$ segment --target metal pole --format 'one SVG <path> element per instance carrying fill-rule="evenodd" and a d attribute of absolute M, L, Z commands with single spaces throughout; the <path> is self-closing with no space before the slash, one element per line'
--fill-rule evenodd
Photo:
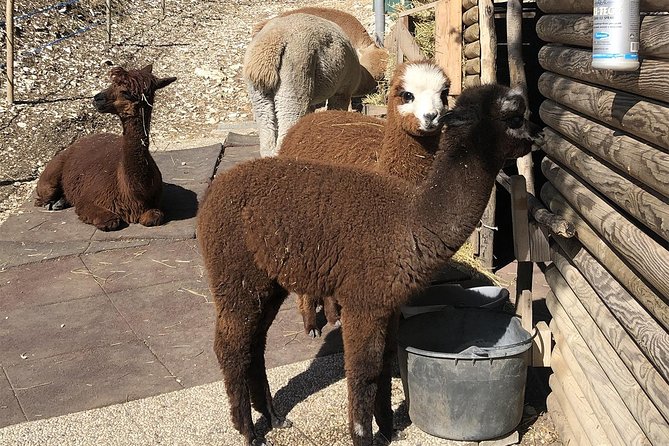
<path fill-rule="evenodd" d="M 384 0 L 374 0 L 375 24 L 375 38 L 377 43 L 381 46 L 383 46 L 385 31 L 385 4 Z"/>
<path fill-rule="evenodd" d="M 107 41 L 110 45 L 111 43 L 111 0 L 106 0 L 106 14 L 107 36 Z"/>
<path fill-rule="evenodd" d="M 7 44 L 6 55 L 7 77 L 7 102 L 9 106 L 14 103 L 14 0 L 7 0 L 6 5 L 6 40 Z"/>

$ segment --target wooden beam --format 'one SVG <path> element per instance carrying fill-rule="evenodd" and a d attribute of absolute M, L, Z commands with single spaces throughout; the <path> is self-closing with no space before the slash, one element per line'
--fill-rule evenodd
<path fill-rule="evenodd" d="M 465 58 L 470 59 L 472 59 L 480 57 L 480 43 L 477 39 L 477 41 L 467 44 L 464 47 L 464 52 Z"/>
<path fill-rule="evenodd" d="M 564 413 L 563 409 L 560 404 L 559 398 L 555 392 L 551 392 L 548 396 L 546 402 L 548 411 L 559 435 L 562 444 L 590 446 L 584 433 L 580 427 L 580 425 L 575 426 L 571 426 Z M 573 431 L 577 428 L 576 432 Z"/>
<path fill-rule="evenodd" d="M 654 190 L 664 196 L 669 196 L 669 154 L 661 151 L 621 132 L 607 127 L 596 122 L 583 117 L 548 99 L 540 105 L 540 116 L 544 123 L 557 131 L 572 141 L 578 141 L 581 147 Z"/>
<path fill-rule="evenodd" d="M 460 95 L 462 86 L 462 50 L 463 46 L 462 37 L 462 22 L 461 18 L 462 10 L 462 0 L 440 0 L 437 4 L 435 10 L 435 62 L 444 69 L 451 82 L 450 95 Z"/>
<path fill-rule="evenodd" d="M 545 183 L 541 191 L 541 197 L 553 212 L 564 217 L 574 224 L 578 233 L 578 240 L 598 262 L 606 268 L 615 278 L 619 282 L 652 314 L 665 329 L 669 331 L 669 300 L 663 300 L 659 293 L 649 287 L 636 272 L 631 269 L 622 259 L 619 254 L 612 250 L 606 242 L 584 220 L 567 202 L 550 183 Z"/>
<path fill-rule="evenodd" d="M 435 8 L 439 1 L 435 1 L 428 4 L 423 5 L 418 7 L 402 11 L 398 13 L 398 17 L 403 17 L 411 15 L 415 15 L 417 13 L 431 9 Z"/>
<path fill-rule="evenodd" d="M 478 5 L 478 0 L 463 0 L 463 2 L 462 4 L 463 10 L 468 10 L 472 8 L 473 7 Z"/>
<path fill-rule="evenodd" d="M 532 357 L 531 366 L 536 367 L 551 367 L 551 358 L 553 338 L 550 329 L 545 321 L 540 321 L 534 326 L 538 335 L 533 338 Z"/>
<path fill-rule="evenodd" d="M 472 25 L 465 28 L 463 35 L 463 39 L 465 43 L 470 43 L 479 40 L 480 32 L 480 23 L 476 23 Z"/>
<path fill-rule="evenodd" d="M 511 202 L 511 213 L 513 236 L 513 242 L 515 258 L 520 262 L 527 262 L 531 261 L 530 255 L 528 215 L 528 204 L 525 178 L 521 175 L 514 175 L 509 178 Z"/>
<path fill-rule="evenodd" d="M 567 200 L 608 243 L 641 275 L 666 297 L 669 296 L 669 251 L 639 229 L 630 221 L 613 208 L 603 199 L 594 193 L 573 176 L 547 158 L 542 161 L 542 171 L 546 177 Z"/>
<path fill-rule="evenodd" d="M 544 128 L 544 151 L 555 161 L 566 167 L 614 203 L 634 217 L 641 223 L 665 240 L 669 242 L 669 206 L 666 201 L 659 198 L 623 175 L 613 170 L 567 140 L 550 128 Z"/>
<path fill-rule="evenodd" d="M 469 26 L 473 24 L 478 22 L 479 18 L 479 15 L 478 6 L 473 6 L 475 7 L 470 8 L 463 13 L 462 17 L 462 21 L 465 26 Z"/>
<path fill-rule="evenodd" d="M 639 70 L 632 72 L 617 72 L 609 70 L 596 70 L 591 67 L 591 51 L 552 44 L 542 46 L 538 56 L 541 66 L 546 70 L 555 72 L 559 74 L 600 85 L 612 87 L 620 90 L 666 102 L 669 102 L 669 91 L 666 87 L 666 80 L 669 76 L 669 61 L 646 59 L 642 60 Z"/>
<path fill-rule="evenodd" d="M 405 57 L 409 61 L 423 60 L 425 57 L 419 46 L 415 41 L 415 39 L 408 30 L 408 17 L 404 17 L 398 20 L 396 25 L 397 29 L 396 33 L 398 49 L 397 54 L 397 62 L 402 63 Z"/>
<path fill-rule="evenodd" d="M 481 77 L 478 75 L 466 75 L 464 78 L 464 88 L 468 88 L 481 85 Z"/>
<path fill-rule="evenodd" d="M 476 58 L 472 59 L 466 59 L 465 62 L 464 66 L 464 70 L 467 75 L 471 75 L 474 74 L 479 75 L 481 70 L 480 59 L 481 58 Z"/>
<path fill-rule="evenodd" d="M 497 80 L 497 71 L 496 67 L 497 55 L 497 41 L 494 22 L 494 7 L 493 0 L 479 0 L 479 16 L 481 55 L 481 84 L 495 83 Z"/>
<path fill-rule="evenodd" d="M 576 364 L 574 358 L 569 364 L 565 359 L 562 351 L 569 348 L 563 343 L 554 349 L 552 354 L 551 363 L 554 373 L 567 391 L 567 397 L 575 400 L 573 405 L 577 407 L 587 407 L 592 418 L 596 420 L 599 426 L 594 426 L 595 429 L 600 429 L 605 435 L 607 440 L 599 444 L 603 445 L 620 446 L 627 446 L 622 439 L 615 426 L 612 422 L 594 390 L 578 365 Z"/>
<path fill-rule="evenodd" d="M 669 150 L 669 105 L 656 102 L 640 96 L 591 85 L 548 72 L 544 72 L 539 79 L 538 83 L 539 91 L 547 98 L 597 121 L 601 122 Z"/>
<path fill-rule="evenodd" d="M 550 326 L 556 338 L 557 344 L 561 349 L 565 342 L 573 353 L 577 363 L 582 369 L 587 379 L 598 392 L 601 401 L 614 424 L 624 427 L 620 433 L 626 444 L 638 444 L 649 445 L 656 440 L 655 435 L 647 436 L 646 430 L 653 431 L 644 415 L 639 416 L 642 420 L 637 419 L 638 408 L 637 399 L 643 400 L 643 392 L 637 384 L 636 388 L 637 394 L 630 388 L 618 388 L 620 381 L 617 374 L 618 370 L 609 369 L 608 363 L 610 358 L 598 351 L 596 357 L 592 352 L 572 321 L 566 313 L 564 305 L 558 300 L 553 292 L 549 292 L 546 297 L 546 302 L 553 317 Z M 655 426 L 655 430 L 662 429 L 662 425 Z M 646 408 L 647 404 L 640 403 Z"/>
<path fill-rule="evenodd" d="M 588 48 L 592 48 L 592 15 L 562 14 L 556 14 L 542 16 L 538 21 L 536 27 L 538 37 L 546 42 L 577 46 Z M 644 57 L 660 58 L 669 59 L 669 16 L 641 16 L 639 54 Z"/>
<path fill-rule="evenodd" d="M 537 0 L 537 5 L 544 13 L 571 13 L 575 14 L 582 13 L 592 13 L 593 9 L 593 4 L 592 0 Z M 645 12 L 667 12 L 667 7 L 666 0 L 640 0 L 640 11 Z"/>

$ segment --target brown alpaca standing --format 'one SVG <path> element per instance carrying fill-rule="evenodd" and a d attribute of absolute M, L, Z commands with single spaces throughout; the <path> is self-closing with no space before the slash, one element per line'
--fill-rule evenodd
<path fill-rule="evenodd" d="M 448 106 L 448 92 L 450 81 L 442 69 L 432 62 L 422 61 L 397 65 L 390 84 L 387 105 L 387 121 L 357 113 L 338 111 L 327 111 L 304 116 L 288 132 L 279 151 L 279 156 L 294 159 L 312 160 L 364 167 L 387 173 L 417 184 L 424 179 L 438 149 L 442 118 Z M 331 297 L 317 298 L 298 294 L 297 301 L 306 333 L 313 337 L 320 336 L 321 332 L 316 321 L 316 308 L 322 301 L 328 323 L 338 325 L 338 307 Z"/>
<path fill-rule="evenodd" d="M 162 190 L 161 174 L 149 151 L 149 132 L 155 91 L 172 83 L 176 78 L 156 78 L 152 73 L 152 64 L 140 70 L 128 70 L 118 67 L 111 69 L 111 86 L 94 96 L 94 105 L 99 112 L 116 114 L 120 118 L 123 128 L 123 135 L 109 134 L 98 134 L 82 137 L 60 152 L 50 161 L 38 180 L 36 206 L 46 206 L 50 209 L 60 209 L 72 204 L 80 220 L 104 231 L 119 229 L 123 223 L 139 223 L 145 226 L 161 225 L 164 218 L 163 212 L 158 208 Z"/>
<path fill-rule="evenodd" d="M 357 168 L 269 157 L 241 165 L 216 177 L 199 212 L 198 233 L 217 313 L 214 346 L 224 377 L 233 423 L 248 445 L 265 444 L 257 435 L 251 418 L 251 404 L 277 428 L 291 425 L 275 412 L 266 374 L 264 353 L 267 331 L 289 291 L 318 296 L 334 296 L 342 309 L 345 367 L 348 386 L 349 429 L 353 446 L 372 445 L 372 416 L 376 419 L 381 435 L 387 439 L 392 437 L 391 362 L 395 348 L 396 313 L 399 307 L 427 285 L 474 229 L 486 205 L 497 173 L 506 159 L 528 154 L 532 142 L 524 116 L 527 108 L 521 95 L 502 86 L 489 85 L 463 92 L 455 108 L 446 115 L 447 131 L 442 134 L 440 149 L 424 181 L 417 186 L 403 180 Z"/>

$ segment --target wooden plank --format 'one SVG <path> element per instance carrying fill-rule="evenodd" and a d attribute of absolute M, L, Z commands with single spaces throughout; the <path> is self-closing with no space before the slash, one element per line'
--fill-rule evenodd
<path fill-rule="evenodd" d="M 478 6 L 473 6 L 475 7 L 470 8 L 463 13 L 462 17 L 462 21 L 465 26 L 469 26 L 473 24 L 478 22 L 479 18 L 479 15 Z"/>
<path fill-rule="evenodd" d="M 669 203 L 644 189 L 588 154 L 567 140 L 550 128 L 545 128 L 543 150 L 554 160 L 565 166 L 614 203 L 634 217 L 640 222 L 665 240 L 669 242 Z"/>
<path fill-rule="evenodd" d="M 563 344 L 554 349 L 551 360 L 551 366 L 563 387 L 566 390 L 567 398 L 572 400 L 572 406 L 577 407 L 584 407 L 588 413 L 590 418 L 596 421 L 592 429 L 600 430 L 605 435 L 606 440 L 598 444 L 616 446 L 627 446 L 623 441 L 618 432 L 586 378 L 582 373 L 579 367 L 572 362 L 570 368 L 563 356 L 562 351 L 566 346 Z M 572 367 L 578 371 L 572 371 Z M 583 390 L 586 387 L 587 391 Z"/>
<path fill-rule="evenodd" d="M 420 12 L 435 8 L 439 2 L 440 1 L 436 1 L 428 4 L 427 4 L 403 11 L 401 11 L 398 15 L 398 17 L 404 17 L 408 16 L 413 15 Z"/>
<path fill-rule="evenodd" d="M 479 38 L 480 34 L 480 23 L 476 23 L 470 26 L 464 28 L 463 39 L 465 43 L 470 43 L 481 39 Z"/>
<path fill-rule="evenodd" d="M 564 14 L 542 16 L 537 23 L 536 28 L 538 37 L 546 42 L 577 46 L 588 48 L 592 48 L 592 15 Z M 640 39 L 639 54 L 644 57 L 662 58 L 669 59 L 669 16 L 642 16 L 640 26 Z"/>
<path fill-rule="evenodd" d="M 553 317 L 550 326 L 556 339 L 557 345 L 562 349 L 563 345 L 567 345 L 575 358 L 575 363 L 582 369 L 586 379 L 597 392 L 598 397 L 614 424 L 621 427 L 619 433 L 627 445 L 651 445 L 651 439 L 647 437 L 632 411 L 636 407 L 633 403 L 636 397 L 640 397 L 642 392 L 637 395 L 631 395 L 629 389 L 618 389 L 605 371 L 606 366 L 599 363 L 598 358 L 603 357 L 598 351 L 596 357 L 591 351 L 565 311 L 564 307 L 558 300 L 553 292 L 549 292 L 546 297 L 546 302 Z"/>
<path fill-rule="evenodd" d="M 546 272 L 547 281 L 564 306 L 569 309 L 568 313 L 584 338 L 588 336 L 594 344 L 607 344 L 601 354 L 611 353 L 619 357 L 622 363 L 644 390 L 653 404 L 665 420 L 669 420 L 669 385 L 665 380 L 669 372 L 667 365 L 669 358 L 666 354 L 668 341 L 667 336 L 657 324 L 653 324 L 639 307 L 628 302 L 631 314 L 614 311 L 624 306 L 613 302 L 617 306 L 609 309 L 598 295 L 599 288 L 607 288 L 599 283 L 597 292 L 586 280 L 578 269 L 569 263 L 564 251 L 558 247 L 554 247 L 552 260 L 557 268 L 550 268 Z M 642 351 L 635 341 L 642 341 L 646 348 Z M 645 351 L 653 354 L 651 362 L 645 355 Z M 606 295 L 606 304 L 612 303 L 610 295 Z M 634 330 L 631 334 L 622 329 L 630 328 Z M 598 327 L 590 329 L 589 326 L 594 324 Z M 644 339 L 644 335 L 652 339 Z"/>
<path fill-rule="evenodd" d="M 465 58 L 470 59 L 479 58 L 480 56 L 480 41 L 476 41 L 471 43 L 466 44 L 464 47 L 464 54 Z"/>
<path fill-rule="evenodd" d="M 539 321 L 535 326 L 537 333 L 533 340 L 531 367 L 551 367 L 552 342 L 553 342 L 551 331 L 545 321 Z"/>
<path fill-rule="evenodd" d="M 580 13 L 592 13 L 593 9 L 593 0 L 537 0 L 537 5 L 544 13 L 571 13 L 575 14 Z M 667 12 L 669 8 L 665 0 L 640 0 L 640 11 L 645 12 Z"/>
<path fill-rule="evenodd" d="M 577 445 L 597 445 L 606 444 L 597 441 L 593 442 L 593 433 L 589 431 L 591 427 L 587 422 L 587 414 L 582 413 L 583 407 L 572 407 L 568 399 L 562 386 L 559 382 L 554 374 L 549 377 L 549 385 L 556 400 L 559 404 L 560 409 L 571 431 L 577 439 Z"/>
<path fill-rule="evenodd" d="M 541 197 L 553 212 L 564 217 L 574 224 L 577 230 L 579 242 L 584 246 L 597 262 L 604 266 L 607 271 L 632 294 L 634 298 L 642 304 L 666 330 L 669 330 L 669 300 L 665 300 L 654 290 L 649 287 L 622 259 L 595 231 L 567 202 L 549 182 L 542 187 Z M 584 267 L 580 269 L 587 272 L 588 268 Z"/>
<path fill-rule="evenodd" d="M 398 47 L 400 51 L 398 51 L 398 63 L 400 60 L 400 54 L 409 61 L 425 60 L 425 57 L 415 39 L 408 30 L 408 23 L 398 21 L 398 24 L 402 23 L 397 30 Z"/>
<path fill-rule="evenodd" d="M 665 297 L 669 297 L 669 251 L 643 232 L 600 197 L 594 193 L 573 176 L 547 158 L 542 161 L 542 170 L 547 178 L 567 200 L 625 260 L 631 265 Z"/>
<path fill-rule="evenodd" d="M 534 331 L 533 326 L 532 303 L 532 295 L 531 291 L 527 290 L 523 290 L 518 301 L 517 300 L 516 311 L 521 319 L 521 325 L 527 332 L 532 334 Z"/>
<path fill-rule="evenodd" d="M 596 120 L 669 150 L 669 105 L 647 99 L 643 97 L 609 89 L 598 87 L 571 79 L 549 72 L 544 72 L 538 80 L 539 91 L 547 98 Z"/>
<path fill-rule="evenodd" d="M 464 71 L 466 75 L 470 75 L 474 74 L 479 75 L 481 71 L 480 58 L 475 58 L 473 59 L 466 59 L 465 62 L 464 67 Z"/>
<path fill-rule="evenodd" d="M 559 74 L 601 85 L 612 87 L 631 93 L 663 101 L 669 103 L 669 91 L 666 87 L 666 80 L 669 76 L 669 61 L 643 59 L 638 71 L 630 72 L 617 72 L 609 70 L 596 70 L 591 67 L 591 52 L 581 49 L 561 46 L 553 44 L 549 44 L 542 47 L 538 56 L 541 66 L 546 70 L 555 72 Z"/>
<path fill-rule="evenodd" d="M 497 59 L 497 40 L 495 31 L 494 16 L 494 5 L 492 0 L 480 0 L 479 5 L 479 19 L 480 33 L 481 55 L 481 84 L 495 83 L 497 80 L 497 67 L 496 63 Z"/>
<path fill-rule="evenodd" d="M 513 241 L 515 258 L 519 261 L 527 262 L 531 261 L 530 254 L 529 236 L 528 215 L 528 205 L 525 178 L 521 175 L 514 175 L 509 178 L 510 193 L 511 199 L 511 213 L 513 237 Z"/>
<path fill-rule="evenodd" d="M 572 141 L 578 141 L 581 147 L 654 190 L 664 196 L 669 196 L 669 154 L 663 152 L 654 147 L 644 143 L 623 133 L 600 124 L 576 114 L 549 99 L 540 105 L 540 117 L 545 123 Z"/>
<path fill-rule="evenodd" d="M 628 368 L 619 354 L 618 346 L 612 346 L 587 312 L 556 266 L 552 265 L 546 269 L 546 279 L 556 297 L 590 351 L 594 354 L 605 373 L 650 441 L 659 444 L 669 444 L 669 425 L 659 409 L 655 406 Z"/>
<path fill-rule="evenodd" d="M 549 244 L 547 234 L 542 229 L 541 225 L 535 221 L 530 220 L 528 224 L 530 254 L 530 258 L 532 262 L 536 263 L 548 261 L 550 259 Z M 552 220 L 560 217 L 550 214 Z M 545 212 L 548 213 L 544 208 L 541 213 Z M 555 234 L 559 233 L 555 231 L 551 231 Z"/>
<path fill-rule="evenodd" d="M 462 5 L 464 11 L 468 10 L 478 5 L 478 0 L 463 0 Z"/>
<path fill-rule="evenodd" d="M 436 6 L 435 11 L 435 62 L 444 69 L 451 82 L 450 95 L 460 95 L 462 86 L 462 50 L 463 46 L 462 37 L 462 22 L 461 18 L 462 10 L 462 0 L 440 0 Z"/>
<path fill-rule="evenodd" d="M 466 88 L 470 88 L 472 87 L 481 85 L 481 77 L 478 75 L 468 75 L 464 77 L 464 87 Z"/>

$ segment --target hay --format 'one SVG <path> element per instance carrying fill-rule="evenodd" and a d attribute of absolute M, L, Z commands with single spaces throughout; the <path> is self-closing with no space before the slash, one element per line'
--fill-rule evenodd
<path fill-rule="evenodd" d="M 484 281 L 496 286 L 509 287 L 508 283 L 497 276 L 483 266 L 477 257 L 475 257 L 473 247 L 469 242 L 465 242 L 462 246 L 449 261 L 449 265 L 457 270 L 469 275 L 472 279 L 476 279 Z"/>

